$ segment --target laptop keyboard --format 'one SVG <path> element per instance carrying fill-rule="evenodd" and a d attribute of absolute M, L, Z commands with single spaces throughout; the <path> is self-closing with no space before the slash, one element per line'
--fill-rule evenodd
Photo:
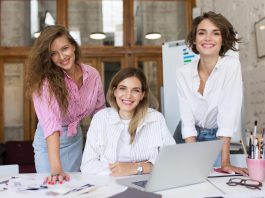
<path fill-rule="evenodd" d="M 134 184 L 141 187 L 145 188 L 146 185 L 148 180 L 142 180 L 144 181 L 131 182 Z"/>

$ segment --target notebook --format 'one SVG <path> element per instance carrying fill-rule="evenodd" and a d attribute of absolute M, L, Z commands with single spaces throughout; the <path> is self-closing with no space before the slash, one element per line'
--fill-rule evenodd
<path fill-rule="evenodd" d="M 188 143 L 164 146 L 160 151 L 157 158 L 156 162 L 153 167 L 152 172 L 149 174 L 133 176 L 128 177 L 117 180 L 117 183 L 127 186 L 146 191 L 151 192 L 189 185 L 200 183 L 206 181 L 207 177 L 210 173 L 213 165 L 218 155 L 221 151 L 223 140 L 213 140 L 213 141 L 209 141 L 192 143 Z"/>

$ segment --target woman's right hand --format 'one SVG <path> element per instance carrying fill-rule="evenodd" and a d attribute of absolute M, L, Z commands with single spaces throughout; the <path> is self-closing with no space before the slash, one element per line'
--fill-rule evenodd
<path fill-rule="evenodd" d="M 63 172 L 57 173 L 51 173 L 51 175 L 47 176 L 44 180 L 44 184 L 49 184 L 53 185 L 57 183 L 57 181 L 60 185 L 61 183 L 62 185 L 63 181 L 68 181 L 70 180 L 70 176 L 69 174 L 62 171 Z"/>
<path fill-rule="evenodd" d="M 60 131 L 56 131 L 51 135 L 46 138 L 47 146 L 48 153 L 50 166 L 51 170 L 51 174 L 45 178 L 44 182 L 48 184 L 52 184 L 52 185 L 57 183 L 62 184 L 64 180 L 69 182 L 70 178 L 69 174 L 64 172 L 61 164 L 60 155 Z"/>

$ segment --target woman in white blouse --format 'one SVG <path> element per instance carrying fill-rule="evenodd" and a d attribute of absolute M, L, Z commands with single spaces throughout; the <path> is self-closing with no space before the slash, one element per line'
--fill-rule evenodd
<path fill-rule="evenodd" d="M 237 51 L 235 44 L 240 40 L 236 38 L 234 29 L 230 22 L 220 14 L 212 12 L 207 12 L 193 20 L 192 29 L 187 38 L 187 43 L 194 53 L 199 54 L 200 58 L 194 61 L 188 65 L 181 68 L 177 71 L 177 87 L 180 110 L 182 138 L 188 143 L 198 141 L 206 141 L 219 138 L 224 141 L 219 164 L 223 171 L 240 173 L 246 175 L 248 170 L 231 165 L 230 160 L 230 139 L 237 130 L 241 114 L 241 110 L 243 90 L 241 68 L 238 58 L 225 54 L 229 50 Z"/>
<path fill-rule="evenodd" d="M 176 144 L 169 131 L 162 114 L 155 110 L 148 107 L 149 89 L 145 75 L 140 69 L 129 67 L 120 70 L 113 78 L 110 84 L 107 95 L 107 101 L 111 107 L 102 110 L 95 114 L 93 118 L 87 134 L 87 139 L 82 159 L 81 170 L 82 173 L 98 174 L 110 174 L 114 176 L 121 176 L 148 173 L 150 172 L 158 154 L 160 147 L 171 144 Z"/>

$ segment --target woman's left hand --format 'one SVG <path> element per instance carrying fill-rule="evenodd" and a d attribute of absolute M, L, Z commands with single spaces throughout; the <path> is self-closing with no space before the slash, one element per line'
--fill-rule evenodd
<path fill-rule="evenodd" d="M 114 162 L 116 163 L 111 163 L 109 164 L 109 168 L 111 172 L 110 176 L 125 176 L 135 174 L 137 173 L 137 164 L 129 162 Z"/>
<path fill-rule="evenodd" d="M 238 173 L 243 175 L 244 176 L 248 176 L 248 169 L 246 168 L 237 167 L 230 164 L 229 164 L 222 165 L 222 171 L 230 173 Z"/>

